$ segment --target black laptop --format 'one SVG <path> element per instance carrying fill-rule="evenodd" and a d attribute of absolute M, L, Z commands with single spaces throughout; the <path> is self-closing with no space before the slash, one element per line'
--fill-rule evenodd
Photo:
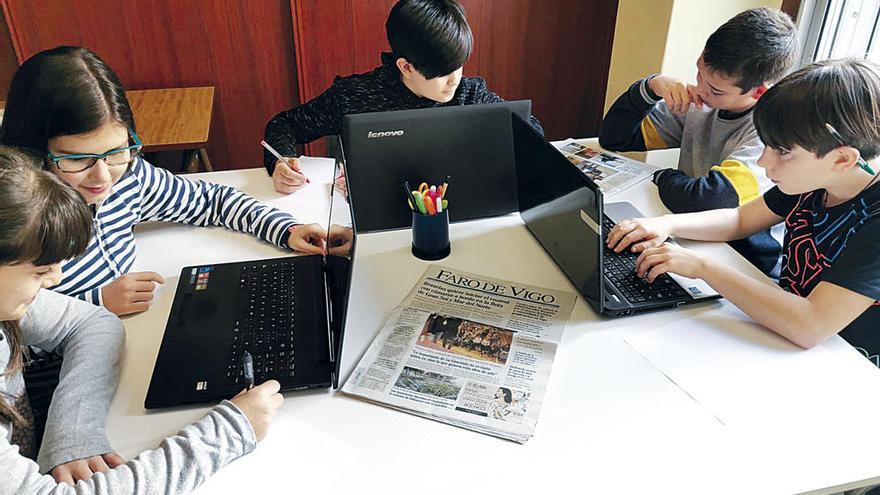
<path fill-rule="evenodd" d="M 401 206 L 404 197 L 402 183 L 407 180 L 415 190 L 421 181 L 436 184 L 442 183 L 446 175 L 450 176 L 450 221 L 461 221 L 507 214 L 517 211 L 517 202 L 510 115 L 516 114 L 528 120 L 532 103 L 526 100 L 480 105 L 455 106 L 401 111 L 348 115 L 344 117 L 342 138 L 346 154 L 345 159 L 350 198 L 353 207 L 354 227 L 357 233 L 397 229 L 411 226 L 412 217 L 407 208 Z"/>
<path fill-rule="evenodd" d="M 625 252 L 619 254 L 605 248 L 605 236 L 615 222 L 627 218 L 645 216 L 629 203 L 603 204 L 603 195 L 597 184 L 575 167 L 556 149 L 519 117 L 513 116 L 513 126 L 519 207 L 520 215 L 529 230 L 597 313 L 609 316 L 620 316 L 664 309 L 719 298 L 718 294 L 703 281 L 665 274 L 657 277 L 652 284 L 638 277 L 635 271 L 636 254 Z"/>
<path fill-rule="evenodd" d="M 295 256 L 233 263 L 211 264 L 187 267 L 182 270 L 145 401 L 145 407 L 151 409 L 190 403 L 213 402 L 234 396 L 245 387 L 242 356 L 246 350 L 252 356 L 256 384 L 271 379 L 279 380 L 282 391 L 338 386 L 341 349 L 353 258 L 354 236 L 350 228 L 350 212 L 346 201 L 331 201 L 332 254 Z M 339 248 L 349 239 L 351 250 Z"/>

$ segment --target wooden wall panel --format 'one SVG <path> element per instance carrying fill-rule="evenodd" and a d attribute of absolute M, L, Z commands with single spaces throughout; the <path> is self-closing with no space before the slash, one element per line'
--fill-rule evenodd
<path fill-rule="evenodd" d="M 330 86 L 336 76 L 367 72 L 380 64 L 380 52 L 389 50 L 385 34 L 384 24 L 388 12 L 397 0 L 291 0 L 290 4 L 293 14 L 296 60 L 300 101 L 305 102 L 321 93 Z M 326 154 L 326 145 L 322 139 L 305 147 L 306 154 L 320 156 Z"/>
<path fill-rule="evenodd" d="M 495 92 L 507 99 L 533 99 L 533 113 L 543 122 L 548 139 L 597 135 L 602 117 L 618 1 L 598 0 L 557 0 L 550 2 L 539 0 L 472 0 L 465 3 L 475 37 L 476 45 L 473 57 L 465 67 L 465 73 L 482 75 Z"/>
<path fill-rule="evenodd" d="M 287 0 L 189 0 L 185 2 L 171 0 L 2 0 L 18 57 L 22 61 L 36 52 L 62 44 L 76 44 L 91 48 L 104 58 L 119 75 L 127 90 L 169 87 L 214 85 L 216 89 L 209 151 L 213 165 L 218 169 L 261 166 L 262 154 L 259 144 L 266 121 L 279 110 L 293 106 L 298 101 L 290 5 Z"/>
<path fill-rule="evenodd" d="M 548 139 L 596 135 L 601 121 L 618 1 L 589 0 L 462 0 L 475 37 L 475 49 L 465 68 L 465 75 L 478 75 L 486 79 L 490 89 L 507 99 L 533 99 L 533 113 L 543 122 Z M 394 0 L 290 0 L 294 18 L 301 100 L 305 101 L 319 94 L 330 84 L 335 76 L 367 71 L 379 64 L 379 53 L 388 49 L 383 25 Z"/>
<path fill-rule="evenodd" d="M 18 68 L 18 63 L 11 37 L 4 15 L 0 22 L 0 100 L 5 100 L 11 80 L 15 72 Z M 3 11 L 0 11 L 1 16 Z"/>

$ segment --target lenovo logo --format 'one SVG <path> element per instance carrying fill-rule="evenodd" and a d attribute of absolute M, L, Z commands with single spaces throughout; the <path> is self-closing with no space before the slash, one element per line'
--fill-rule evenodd
<path fill-rule="evenodd" d="M 393 137 L 404 136 L 404 130 L 396 130 L 394 131 L 380 131 L 378 132 L 368 131 L 367 137 L 370 139 L 378 138 Z"/>

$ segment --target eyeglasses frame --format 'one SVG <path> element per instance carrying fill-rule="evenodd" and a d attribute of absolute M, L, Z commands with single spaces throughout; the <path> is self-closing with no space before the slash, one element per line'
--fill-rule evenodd
<path fill-rule="evenodd" d="M 48 157 L 61 172 L 73 174 L 81 173 L 95 166 L 98 160 L 103 160 L 108 156 L 128 150 L 134 150 L 128 163 L 124 164 L 111 164 L 105 161 L 108 166 L 114 167 L 129 166 L 137 157 L 143 145 L 136 133 L 130 128 L 128 128 L 128 134 L 135 144 L 128 146 L 113 149 L 101 154 L 73 154 L 57 156 L 50 152 L 46 153 Z M 84 168 L 76 171 L 70 171 L 62 169 L 58 162 L 65 159 L 82 159 L 84 158 L 92 158 L 91 163 Z"/>

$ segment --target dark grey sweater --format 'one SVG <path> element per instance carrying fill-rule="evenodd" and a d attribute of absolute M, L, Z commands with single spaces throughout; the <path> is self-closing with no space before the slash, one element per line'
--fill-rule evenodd
<path fill-rule="evenodd" d="M 488 89 L 485 81 L 478 77 L 463 77 L 451 101 L 442 103 L 418 96 L 410 91 L 400 79 L 400 73 L 390 53 L 383 53 L 381 57 L 382 65 L 367 73 L 336 78 L 331 86 L 321 94 L 306 103 L 275 115 L 268 123 L 265 130 L 265 140 L 283 156 L 297 157 L 295 146 L 326 136 L 339 135 L 342 129 L 342 118 L 348 114 L 416 109 L 435 107 L 495 103 L 505 101 Z M 264 151 L 264 163 L 270 175 L 274 172 L 275 159 L 268 151 Z M 543 130 L 538 120 L 532 115 L 529 123 L 543 135 Z"/>

